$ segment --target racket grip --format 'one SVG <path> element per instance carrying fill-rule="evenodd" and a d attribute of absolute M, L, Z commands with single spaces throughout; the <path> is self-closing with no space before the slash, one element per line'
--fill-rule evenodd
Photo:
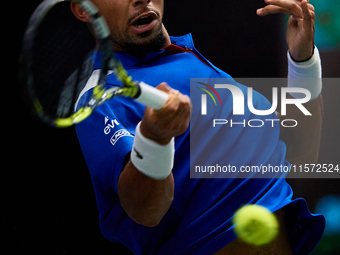
<path fill-rule="evenodd" d="M 138 101 L 156 110 L 158 110 L 162 108 L 166 103 L 168 99 L 168 95 L 164 92 L 153 87 L 143 82 L 139 82 L 140 90 L 139 96 L 135 98 Z"/>

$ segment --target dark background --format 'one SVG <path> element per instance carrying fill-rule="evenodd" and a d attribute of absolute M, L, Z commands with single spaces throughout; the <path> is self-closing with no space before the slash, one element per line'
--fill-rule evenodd
<path fill-rule="evenodd" d="M 6 238 L 1 240 L 0 254 L 89 254 L 125 254 L 119 245 L 111 243 L 103 238 L 100 234 L 97 209 L 91 181 L 73 128 L 58 130 L 43 125 L 31 117 L 26 105 L 22 103 L 17 71 L 17 63 L 19 59 L 22 37 L 29 17 L 41 0 L 31 0 L 20 3 L 15 2 L 4 9 L 9 11 L 10 18 L 5 22 L 2 32 L 2 49 L 5 68 L 2 75 L 15 82 L 7 82 L 4 78 L 2 83 L 4 100 L 1 100 L 2 118 L 1 123 L 3 151 L 1 173 L 1 230 Z M 256 9 L 264 6 L 263 0 L 241 1 L 231 0 L 227 1 L 217 0 L 213 1 L 193 0 L 182 1 L 176 0 L 166 1 L 164 22 L 170 35 L 181 35 L 192 32 L 196 48 L 208 59 L 218 67 L 235 77 L 285 77 L 287 73 L 285 34 L 285 19 L 283 15 L 276 15 L 261 18 L 256 15 Z M 337 130 L 339 126 L 339 108 L 336 96 L 340 94 L 338 88 L 324 89 L 325 106 L 325 120 L 319 161 L 323 163 L 340 163 L 339 154 L 340 137 Z M 293 180 L 289 181 L 295 191 L 295 197 L 305 197 L 312 212 L 319 199 L 327 194 L 340 194 L 339 179 L 305 179 Z M 321 51 L 324 77 L 339 77 L 340 56 L 339 50 Z"/>

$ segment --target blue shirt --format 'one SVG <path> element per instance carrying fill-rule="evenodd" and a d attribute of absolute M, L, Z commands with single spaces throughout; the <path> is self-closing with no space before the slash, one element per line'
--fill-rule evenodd
<path fill-rule="evenodd" d="M 175 156 L 173 172 L 175 183 L 174 201 L 159 225 L 153 228 L 141 226 L 128 217 L 120 205 L 118 197 L 118 179 L 123 167 L 125 157 L 132 149 L 136 125 L 143 117 L 145 106 L 135 101 L 123 97 L 109 101 L 97 108 L 91 116 L 76 126 L 77 135 L 92 178 L 99 212 L 101 233 L 110 241 L 122 243 L 136 254 L 211 254 L 218 251 L 236 238 L 232 228 L 231 220 L 235 211 L 244 204 L 254 203 L 263 205 L 273 212 L 288 205 L 296 211 L 292 220 L 293 225 L 299 225 L 299 232 L 290 232 L 292 248 L 295 254 L 305 254 L 314 248 L 321 237 L 325 224 L 323 216 L 310 214 L 304 199 L 292 200 L 292 189 L 283 178 L 257 179 L 218 179 L 190 178 L 190 130 L 175 139 Z M 141 58 L 124 53 L 115 53 L 133 78 L 155 86 L 165 81 L 173 88 L 184 94 L 190 95 L 190 78 L 231 78 L 229 75 L 214 66 L 195 49 L 191 34 L 180 37 L 171 37 L 172 46 L 157 52 L 152 52 Z M 244 148 L 252 143 L 251 153 L 245 153 L 233 149 L 231 145 L 229 149 L 236 163 L 241 162 L 264 161 L 268 163 L 289 165 L 285 158 L 286 148 L 283 142 L 279 140 L 279 132 L 276 128 L 270 135 L 265 131 L 253 135 L 249 133 L 245 135 L 240 132 L 232 134 L 234 141 L 239 141 Z M 107 82 L 108 87 L 119 84 L 114 75 L 109 75 Z M 268 102 L 261 94 L 255 94 L 256 101 L 267 106 Z M 100 64 L 98 56 L 94 56 L 94 69 L 99 68 Z M 91 93 L 91 85 L 82 94 L 83 99 Z M 191 126 L 197 121 L 197 116 L 193 116 Z M 237 85 L 244 91 L 245 86 Z"/>

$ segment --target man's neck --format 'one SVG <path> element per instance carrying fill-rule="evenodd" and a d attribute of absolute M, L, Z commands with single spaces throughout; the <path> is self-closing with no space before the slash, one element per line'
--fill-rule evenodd
<path fill-rule="evenodd" d="M 171 40 L 169 35 L 163 23 L 162 25 L 162 29 L 165 39 L 166 39 L 165 42 L 163 49 L 167 47 L 171 44 Z"/>

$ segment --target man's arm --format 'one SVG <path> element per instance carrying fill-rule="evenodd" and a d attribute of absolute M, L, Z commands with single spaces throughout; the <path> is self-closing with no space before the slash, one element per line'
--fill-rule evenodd
<path fill-rule="evenodd" d="M 121 205 L 130 218 L 142 225 L 149 227 L 153 227 L 159 224 L 160 221 L 168 210 L 173 200 L 174 188 L 174 181 L 172 173 L 164 180 L 155 180 L 143 174 L 129 161 L 125 167 L 119 178 L 118 185 L 118 193 Z"/>
<path fill-rule="evenodd" d="M 293 164 L 316 163 L 318 156 L 321 134 L 323 110 L 323 105 L 322 96 L 320 95 L 313 100 L 303 105 L 313 116 L 306 116 L 294 105 L 288 105 L 285 118 L 298 120 L 298 124 L 295 128 L 281 127 L 281 134 L 280 138 L 287 144 L 287 160 Z M 287 26 L 286 40 L 288 45 L 290 57 L 289 61 L 296 62 L 303 62 L 310 59 L 314 53 L 315 12 L 314 7 L 305 0 L 264 0 L 268 5 L 261 9 L 257 10 L 257 15 L 262 16 L 278 13 L 284 13 L 290 15 Z M 314 66 L 310 72 L 305 65 L 301 70 L 297 67 L 288 78 L 316 78 L 311 84 L 312 88 L 307 88 L 318 92 L 321 87 L 321 64 L 318 69 Z M 293 79 L 288 82 L 298 82 Z"/>
<path fill-rule="evenodd" d="M 153 227 L 159 224 L 161 220 L 170 207 L 173 200 L 174 190 L 174 179 L 172 173 L 164 179 L 158 180 L 148 176 L 138 170 L 130 159 L 122 171 L 118 181 L 118 194 L 122 207 L 131 219 L 140 224 L 149 227 Z M 155 142 L 161 146 L 167 146 L 173 138 L 184 133 L 187 129 L 189 125 L 191 110 L 191 103 L 189 97 L 181 94 L 180 92 L 173 90 L 163 82 L 157 88 L 169 94 L 169 100 L 163 108 L 157 111 L 146 106 L 145 113 L 140 125 L 140 132 L 142 136 Z"/>

